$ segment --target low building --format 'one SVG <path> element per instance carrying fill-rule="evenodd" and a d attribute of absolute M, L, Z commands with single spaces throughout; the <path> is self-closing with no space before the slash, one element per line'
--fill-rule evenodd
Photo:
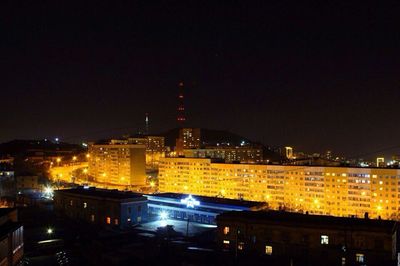
<path fill-rule="evenodd" d="M 3 266 L 17 265 L 21 260 L 24 254 L 23 228 L 22 224 L 18 222 L 18 218 L 17 209 L 13 208 L 0 208 L 0 265 Z"/>
<path fill-rule="evenodd" d="M 258 210 L 262 209 L 266 206 L 265 203 L 239 200 L 200 196 L 194 196 L 185 194 L 167 193 L 160 193 L 162 194 L 145 195 L 148 199 L 149 215 L 152 219 L 159 217 L 163 212 L 166 217 L 177 220 L 188 220 L 194 222 L 206 224 L 216 224 L 215 217 L 223 212 L 234 211 L 245 211 Z"/>
<path fill-rule="evenodd" d="M 263 258 L 270 261 L 272 265 L 280 265 L 279 263 L 290 260 L 293 265 L 393 265 L 397 256 L 396 240 L 397 236 L 397 223 L 392 221 L 351 218 L 344 218 L 328 216 L 322 216 L 273 211 L 249 212 L 226 212 L 217 217 L 218 233 L 218 245 L 222 250 L 229 251 L 237 256 L 248 255 L 252 257 Z"/>
<path fill-rule="evenodd" d="M 16 181 L 16 187 L 17 191 L 21 192 L 26 191 L 33 191 L 38 192 L 43 190 L 44 186 L 39 181 L 39 177 L 37 176 L 17 176 L 15 177 Z"/>
<path fill-rule="evenodd" d="M 78 187 L 73 189 L 59 190 L 55 191 L 54 196 L 54 209 L 72 219 L 85 221 L 91 223 L 108 226 L 112 226 L 124 229 L 147 220 L 147 199 L 139 194 L 128 192 L 123 192 L 115 190 L 110 190 L 91 188 Z"/>

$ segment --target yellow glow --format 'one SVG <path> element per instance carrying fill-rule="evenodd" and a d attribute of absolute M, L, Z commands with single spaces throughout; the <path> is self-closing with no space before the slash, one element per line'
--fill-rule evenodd
<path fill-rule="evenodd" d="M 391 193 L 393 188 L 392 181 L 388 182 L 384 179 L 379 185 L 379 181 L 383 178 L 400 175 L 400 170 L 385 168 L 372 168 L 318 167 L 310 166 L 305 167 L 284 165 L 273 165 L 216 163 L 206 158 L 166 158 L 160 159 L 159 192 L 187 193 L 205 196 L 220 196 L 232 199 L 240 199 L 267 202 L 270 209 L 277 209 L 281 206 L 288 206 L 289 211 L 297 210 L 319 215 L 350 216 L 362 217 L 368 211 L 373 219 L 378 218 L 377 211 L 377 205 L 381 205 L 379 215 L 383 219 L 390 219 L 392 214 L 396 214 L 400 198 L 397 193 Z M 374 180 L 373 176 L 379 179 Z"/>
<path fill-rule="evenodd" d="M 86 158 L 90 158 L 90 154 L 88 152 L 86 155 Z"/>
<path fill-rule="evenodd" d="M 77 156 L 73 156 L 72 159 L 74 161 L 78 160 L 77 159 Z"/>
<path fill-rule="evenodd" d="M 61 158 L 59 156 L 56 160 L 57 163 L 60 163 L 61 162 Z"/>
<path fill-rule="evenodd" d="M 151 181 L 150 184 L 151 187 L 155 187 L 155 182 L 153 181 Z"/>

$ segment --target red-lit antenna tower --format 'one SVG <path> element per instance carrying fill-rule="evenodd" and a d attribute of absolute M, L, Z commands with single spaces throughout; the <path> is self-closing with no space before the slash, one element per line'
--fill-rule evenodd
<path fill-rule="evenodd" d="M 177 115 L 177 121 L 181 128 L 186 120 L 185 116 L 184 99 L 184 83 L 180 81 L 179 86 L 178 102 Z"/>

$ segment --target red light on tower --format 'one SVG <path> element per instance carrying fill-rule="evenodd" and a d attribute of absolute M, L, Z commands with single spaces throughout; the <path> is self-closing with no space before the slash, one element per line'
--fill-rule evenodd
<path fill-rule="evenodd" d="M 182 126 L 186 119 L 185 117 L 184 98 L 184 84 L 185 83 L 181 82 L 179 84 L 178 104 L 177 113 L 177 120 L 180 126 Z"/>

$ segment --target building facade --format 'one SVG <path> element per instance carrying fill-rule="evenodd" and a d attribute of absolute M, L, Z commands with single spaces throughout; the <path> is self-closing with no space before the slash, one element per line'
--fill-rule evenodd
<path fill-rule="evenodd" d="M 158 169 L 158 167 L 160 159 L 165 157 L 165 138 L 161 136 L 146 136 L 147 140 L 146 149 L 146 166 L 150 169 Z"/>
<path fill-rule="evenodd" d="M 367 212 L 371 218 L 397 219 L 400 208 L 400 169 L 378 168 L 332 167 L 309 166 L 275 165 L 214 163 L 211 159 L 193 158 L 165 158 L 160 161 L 159 174 L 159 191 L 238 199 L 267 202 L 271 209 L 284 209 L 289 211 L 323 215 L 364 217 Z"/>
<path fill-rule="evenodd" d="M 194 196 L 185 194 L 169 193 L 162 193 L 158 194 L 146 195 L 148 199 L 148 204 L 149 216 L 156 220 L 162 213 L 168 218 L 176 220 L 188 220 L 191 222 L 195 222 L 205 224 L 216 224 L 216 216 L 224 212 L 233 211 L 242 211 L 259 210 L 264 208 L 265 204 L 261 202 L 255 202 L 235 200 L 219 198 L 215 198 L 200 196 Z"/>
<path fill-rule="evenodd" d="M 92 188 L 86 188 L 80 187 L 78 188 L 54 191 L 54 210 L 72 219 L 84 221 L 90 223 L 106 226 L 112 226 L 124 229 L 147 220 L 147 198 L 135 193 L 127 192 L 122 192 L 114 190 L 108 190 Z"/>
<path fill-rule="evenodd" d="M 89 145 L 89 168 L 88 166 L 89 175 L 93 177 L 97 182 L 120 185 L 133 186 L 142 186 L 146 184 L 145 161 L 146 145 L 138 144 L 131 144 L 126 140 L 111 140 L 104 143 L 97 143 Z"/>
<path fill-rule="evenodd" d="M 263 163 L 263 152 L 262 148 L 252 147 L 247 146 L 239 147 L 220 146 L 222 147 L 215 146 L 217 147 L 207 147 L 203 149 L 185 149 L 183 152 L 183 156 L 191 158 L 205 158 L 220 159 L 227 163 L 237 162 L 244 163 Z"/>
<path fill-rule="evenodd" d="M 217 217 L 217 238 L 219 248 L 237 256 L 249 256 L 259 261 L 265 259 L 265 265 L 396 265 L 398 250 L 396 243 L 398 239 L 396 222 L 392 221 L 351 218 L 299 214 L 279 211 L 245 212 L 231 212 L 222 214 Z"/>
<path fill-rule="evenodd" d="M 181 128 L 179 131 L 179 136 L 177 140 L 176 141 L 176 151 L 178 155 L 183 155 L 183 150 L 186 149 L 199 149 L 201 145 L 201 132 L 200 128 Z"/>
<path fill-rule="evenodd" d="M 138 135 L 136 136 L 127 138 L 127 144 L 135 144 L 146 145 L 146 168 L 151 170 L 158 169 L 159 159 L 165 157 L 166 148 L 165 147 L 165 139 L 163 136 L 149 135 Z"/>
<path fill-rule="evenodd" d="M 31 191 L 39 192 L 43 190 L 44 186 L 44 185 L 39 182 L 39 177 L 37 176 L 17 176 L 15 177 L 16 181 L 16 188 L 18 192 Z"/>
<path fill-rule="evenodd" d="M 22 224 L 18 223 L 18 218 L 17 209 L 13 208 L 0 208 L 0 266 L 9 266 L 18 265 L 22 259 L 24 254 L 23 228 Z"/>

